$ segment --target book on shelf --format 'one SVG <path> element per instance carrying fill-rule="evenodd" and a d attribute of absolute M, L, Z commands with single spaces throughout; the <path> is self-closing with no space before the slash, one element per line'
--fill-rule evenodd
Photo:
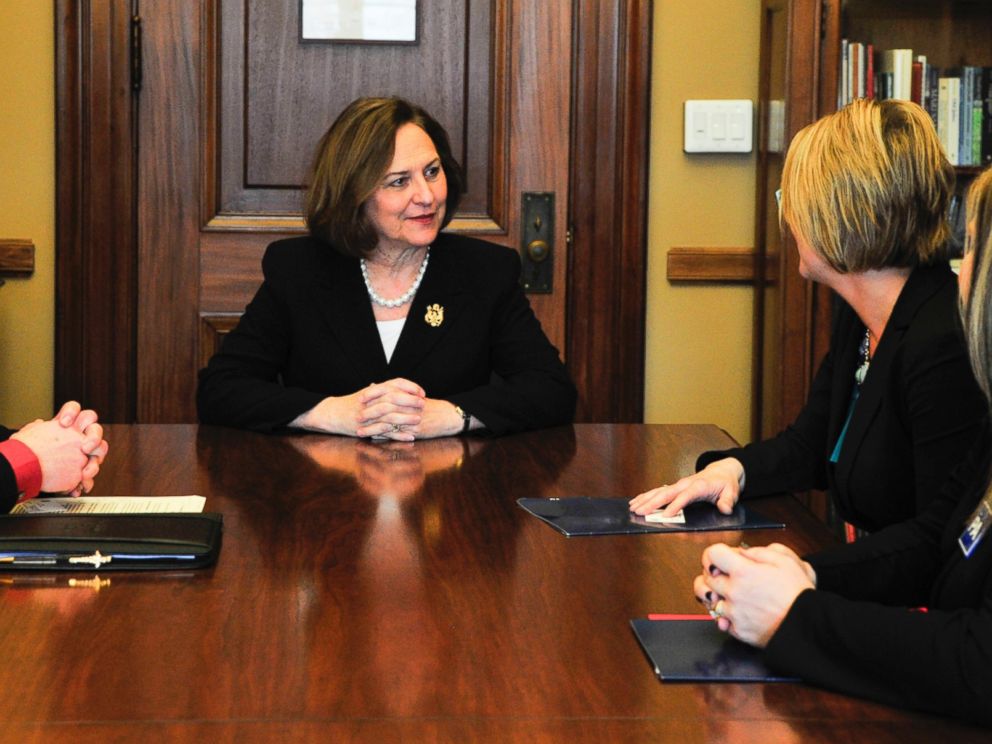
<path fill-rule="evenodd" d="M 911 91 L 910 100 L 915 103 L 922 106 L 923 98 L 923 64 L 918 61 L 912 63 L 911 84 Z"/>
<path fill-rule="evenodd" d="M 859 97 L 884 99 L 891 98 L 914 101 L 929 113 L 935 124 L 949 160 L 956 166 L 976 166 L 992 164 L 992 67 L 968 66 L 941 68 L 930 63 L 926 55 L 916 54 L 910 49 L 876 50 L 871 43 L 842 39 L 838 83 L 838 108 Z"/>
<path fill-rule="evenodd" d="M 875 98 L 875 78 L 876 76 L 874 62 L 874 46 L 870 43 L 865 46 L 866 59 L 865 70 L 865 94 L 867 98 Z"/>
<path fill-rule="evenodd" d="M 959 164 L 959 157 L 960 89 L 961 78 L 957 77 L 940 77 L 939 82 L 937 131 L 941 144 L 949 161 L 953 164 Z"/>
<path fill-rule="evenodd" d="M 882 50 L 878 69 L 881 74 L 891 74 L 891 88 L 889 97 L 904 100 L 911 100 L 913 51 L 909 49 Z"/>
<path fill-rule="evenodd" d="M 986 67 L 983 71 L 983 112 L 982 143 L 981 147 L 982 153 L 982 157 L 981 161 L 982 165 L 992 164 L 992 68 Z"/>

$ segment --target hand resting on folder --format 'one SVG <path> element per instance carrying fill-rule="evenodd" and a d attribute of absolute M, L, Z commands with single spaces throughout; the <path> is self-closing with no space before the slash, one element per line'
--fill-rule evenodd
<path fill-rule="evenodd" d="M 661 516 L 668 517 L 673 516 L 691 503 L 698 501 L 708 501 L 715 504 L 719 511 L 729 515 L 738 501 L 744 485 L 744 467 L 736 458 L 725 458 L 712 463 L 700 471 L 685 477 L 673 484 L 666 484 L 640 494 L 630 501 L 630 510 L 639 515 L 644 516 L 661 508 Z"/>

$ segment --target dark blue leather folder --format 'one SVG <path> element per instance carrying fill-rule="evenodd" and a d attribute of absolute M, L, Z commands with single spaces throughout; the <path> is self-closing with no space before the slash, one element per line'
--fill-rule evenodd
<path fill-rule="evenodd" d="M 694 618 L 662 619 L 636 619 L 631 621 L 632 628 L 640 644 L 651 662 L 658 677 L 664 682 L 778 682 L 799 681 L 795 678 L 776 674 L 767 668 L 763 661 L 761 650 L 739 641 L 718 629 L 714 620 L 705 614 Z"/>
<path fill-rule="evenodd" d="M 685 523 L 652 523 L 630 512 L 627 499 L 578 497 L 565 498 L 521 498 L 516 501 L 521 507 L 567 536 L 583 536 L 652 533 L 665 533 L 785 528 L 783 523 L 768 519 L 752 509 L 737 505 L 730 515 L 722 514 L 710 503 L 696 503 L 684 508 Z"/>

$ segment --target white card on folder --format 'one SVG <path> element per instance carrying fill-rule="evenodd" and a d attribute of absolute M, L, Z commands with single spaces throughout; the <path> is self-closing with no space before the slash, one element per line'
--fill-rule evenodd
<path fill-rule="evenodd" d="M 685 524 L 685 520 L 684 511 L 682 510 L 671 516 L 661 516 L 661 510 L 658 510 L 647 515 L 643 518 L 648 522 L 671 524 Z"/>

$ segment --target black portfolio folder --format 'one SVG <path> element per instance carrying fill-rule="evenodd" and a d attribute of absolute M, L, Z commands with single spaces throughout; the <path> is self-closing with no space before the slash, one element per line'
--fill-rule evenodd
<path fill-rule="evenodd" d="M 653 665 L 656 673 L 661 680 L 668 682 L 776 682 L 799 681 L 795 678 L 776 674 L 769 670 L 763 662 L 761 650 L 748 645 L 719 630 L 714 620 L 706 614 L 698 617 L 670 619 L 635 619 L 630 622 L 637 639 Z"/>
<path fill-rule="evenodd" d="M 0 516 L 0 572 L 23 570 L 91 571 L 196 568 L 207 566 L 216 561 L 221 542 L 222 518 L 220 514 L 179 514 L 157 513 L 137 515 L 96 514 L 78 515 L 42 515 Z"/>
<path fill-rule="evenodd" d="M 784 524 L 767 518 L 751 509 L 738 504 L 730 515 L 721 514 L 711 503 L 693 503 L 684 509 L 685 523 L 652 523 L 630 512 L 627 499 L 605 498 L 573 497 L 569 498 L 521 498 L 516 501 L 521 507 L 567 536 L 582 536 L 651 533 L 664 533 L 784 528 Z"/>

